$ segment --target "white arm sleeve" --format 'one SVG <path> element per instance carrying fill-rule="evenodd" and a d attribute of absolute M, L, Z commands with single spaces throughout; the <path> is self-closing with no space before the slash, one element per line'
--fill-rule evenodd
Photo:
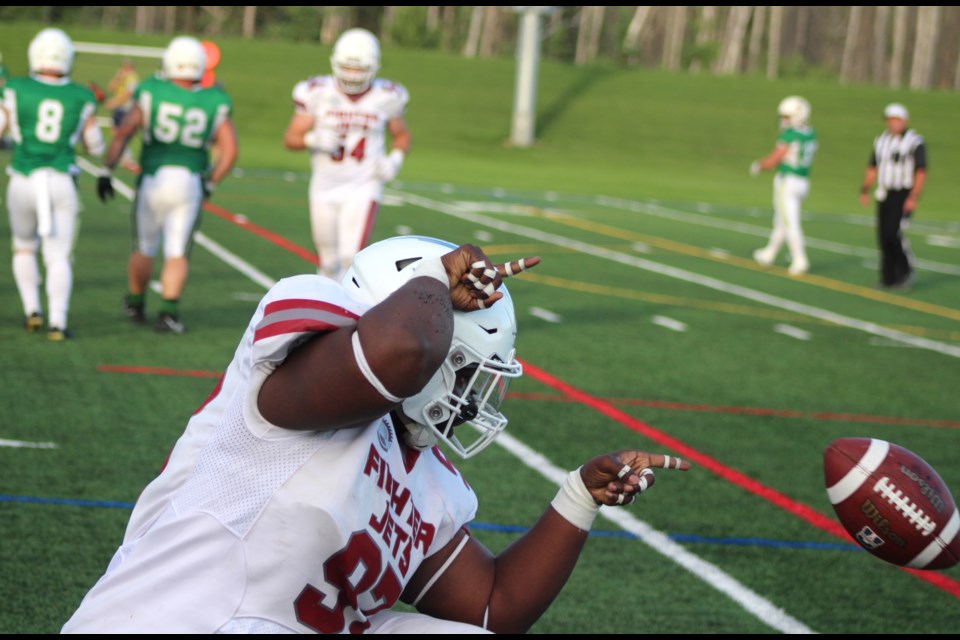
<path fill-rule="evenodd" d="M 85 127 L 83 131 L 83 139 L 85 147 L 90 154 L 98 158 L 102 157 L 105 151 L 105 142 L 100 128 L 95 123 Z"/>
<path fill-rule="evenodd" d="M 5 131 L 7 124 L 7 113 L 1 101 L 0 104 L 0 136 L 2 136 Z"/>

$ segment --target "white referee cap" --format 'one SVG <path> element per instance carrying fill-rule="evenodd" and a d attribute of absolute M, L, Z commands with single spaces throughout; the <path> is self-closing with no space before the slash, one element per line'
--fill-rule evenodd
<path fill-rule="evenodd" d="M 900 103 L 892 103 L 885 107 L 884 112 L 884 118 L 899 118 L 907 121 L 909 116 L 907 108 Z"/>

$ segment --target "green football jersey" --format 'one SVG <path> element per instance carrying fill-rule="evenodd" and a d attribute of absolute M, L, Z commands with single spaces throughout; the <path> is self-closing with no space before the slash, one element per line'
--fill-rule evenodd
<path fill-rule="evenodd" d="M 134 97 L 144 116 L 143 129 L 143 146 L 140 163 L 144 174 L 153 175 L 162 166 L 181 166 L 201 174 L 207 172 L 209 161 L 209 150 L 215 133 L 221 125 L 232 113 L 232 102 L 225 92 L 217 87 L 203 88 L 184 88 L 177 84 L 154 75 L 140 83 L 134 93 Z"/>
<path fill-rule="evenodd" d="M 14 77 L 7 80 L 3 90 L 4 101 L 10 120 L 10 135 L 15 144 L 11 166 L 14 171 L 27 175 L 39 168 L 52 168 L 61 172 L 78 173 L 75 163 L 77 142 L 86 121 L 94 113 L 96 104 L 93 91 L 68 79 L 57 81 L 42 81 L 34 77 Z"/>
<path fill-rule="evenodd" d="M 789 148 L 787 153 L 781 161 L 777 169 L 778 173 L 796 175 L 802 177 L 809 177 L 810 171 L 817 146 L 817 137 L 814 129 L 807 127 L 794 128 L 790 127 L 782 131 L 777 140 L 777 144 L 786 144 Z"/>

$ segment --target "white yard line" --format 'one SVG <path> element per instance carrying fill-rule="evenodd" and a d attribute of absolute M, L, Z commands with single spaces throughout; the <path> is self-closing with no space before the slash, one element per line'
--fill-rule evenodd
<path fill-rule="evenodd" d="M 758 291 L 711 277 L 668 266 L 646 259 L 571 239 L 566 237 L 464 210 L 454 205 L 407 193 L 405 197 L 410 204 L 510 233 L 648 271 L 709 288 L 718 291 L 841 326 L 960 359 L 960 347 L 911 335 L 884 327 L 875 323 L 854 318 Z"/>

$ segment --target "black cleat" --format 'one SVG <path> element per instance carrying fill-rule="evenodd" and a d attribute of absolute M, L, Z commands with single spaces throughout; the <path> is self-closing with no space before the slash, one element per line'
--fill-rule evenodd
<path fill-rule="evenodd" d="M 47 336 L 50 341 L 61 342 L 69 339 L 73 337 L 72 332 L 65 328 L 49 327 L 47 332 Z"/>
<path fill-rule="evenodd" d="M 181 334 L 185 332 L 185 326 L 179 321 L 177 317 L 165 312 L 161 312 L 157 315 L 154 328 L 158 333 L 166 333 Z"/>
<path fill-rule="evenodd" d="M 128 300 L 128 296 L 124 296 L 122 299 L 122 309 L 125 316 L 135 323 L 142 324 L 146 322 L 145 313 L 143 304 L 137 305 L 131 305 Z"/>
<path fill-rule="evenodd" d="M 33 312 L 31 315 L 26 317 L 24 321 L 24 327 L 27 332 L 33 333 L 39 330 L 43 325 L 43 316 L 37 312 Z"/>

